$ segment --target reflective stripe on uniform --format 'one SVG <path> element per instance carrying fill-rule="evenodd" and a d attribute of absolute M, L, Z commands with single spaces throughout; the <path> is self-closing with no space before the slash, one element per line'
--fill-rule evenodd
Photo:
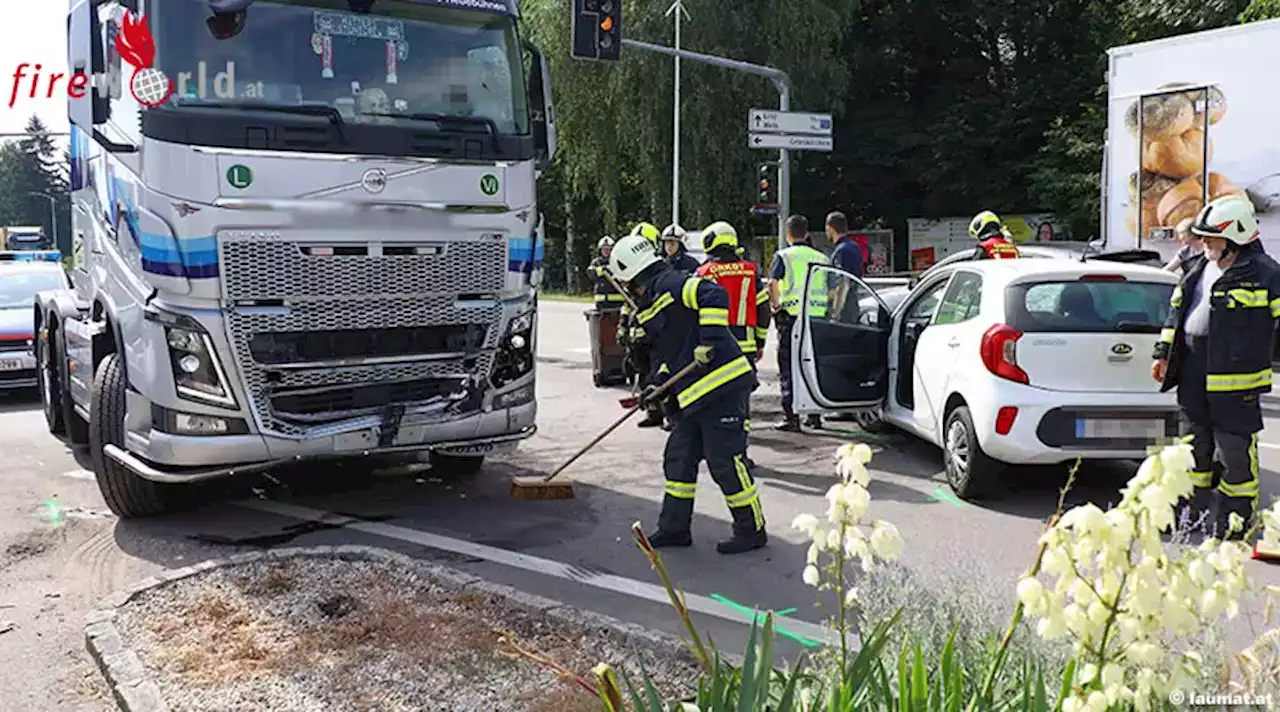
<path fill-rule="evenodd" d="M 767 339 L 769 331 L 767 327 L 756 326 L 755 331 L 756 339 L 760 340 Z"/>
<path fill-rule="evenodd" d="M 830 264 L 827 256 L 808 245 L 795 245 L 779 252 L 784 266 L 784 274 L 779 283 L 781 309 L 793 317 L 798 317 L 802 298 L 801 293 L 805 289 L 804 280 L 811 264 Z M 814 302 L 818 301 L 816 294 L 821 293 L 823 297 L 821 301 L 825 308 L 825 275 L 820 273 L 815 276 L 813 287 L 814 298 L 810 300 L 811 311 L 816 309 Z"/>
<path fill-rule="evenodd" d="M 699 326 L 728 326 L 729 309 L 725 308 L 707 307 L 698 310 L 699 322 Z"/>
<path fill-rule="evenodd" d="M 1180 307 L 1182 303 L 1183 291 L 1180 285 L 1175 287 L 1171 295 L 1170 302 L 1170 306 L 1175 309 Z"/>
<path fill-rule="evenodd" d="M 685 281 L 682 290 L 681 299 L 685 307 L 692 310 L 697 310 L 697 289 L 703 279 L 699 278 L 690 278 Z"/>
<path fill-rule="evenodd" d="M 1206 472 L 1190 471 L 1189 475 L 1192 482 L 1193 486 L 1201 488 L 1208 488 L 1212 487 L 1212 472 Z"/>
<path fill-rule="evenodd" d="M 756 528 L 761 530 L 764 526 L 762 507 L 759 501 L 757 486 L 752 480 L 744 462 L 743 456 L 739 454 L 734 456 L 735 471 L 743 490 L 735 495 L 726 496 L 726 501 L 731 508 L 742 507 L 751 507 Z"/>
<path fill-rule="evenodd" d="M 607 294 L 595 294 L 594 302 L 625 302 L 625 296 L 619 293 L 609 293 Z"/>
<path fill-rule="evenodd" d="M 1254 373 L 1242 374 L 1208 374 L 1206 380 L 1206 392 L 1233 392 L 1269 388 L 1272 382 L 1272 371 L 1270 367 Z"/>
<path fill-rule="evenodd" d="M 763 289 L 756 295 L 756 306 L 769 302 L 769 294 L 767 289 Z"/>
<path fill-rule="evenodd" d="M 670 480 L 666 480 L 665 485 L 665 494 L 674 498 L 691 500 L 695 498 L 696 488 L 696 483 L 681 482 Z"/>
<path fill-rule="evenodd" d="M 1275 299 L 1271 300 L 1270 305 L 1270 310 L 1272 318 L 1280 318 L 1280 296 Z"/>
<path fill-rule="evenodd" d="M 1172 328 L 1162 328 L 1159 335 L 1158 342 L 1160 343 L 1173 344 L 1176 332 L 1176 330 Z"/>
<path fill-rule="evenodd" d="M 1242 307 L 1251 308 L 1264 308 L 1269 306 L 1268 298 L 1269 294 L 1267 290 L 1263 289 L 1257 290 L 1252 290 L 1236 288 L 1228 291 L 1228 295 L 1235 303 Z M 1229 301 L 1229 305 L 1233 304 Z"/>
<path fill-rule="evenodd" d="M 754 337 L 750 337 L 746 339 L 737 341 L 741 351 L 745 354 L 750 353 L 755 353 L 757 350 L 757 344 Z"/>
<path fill-rule="evenodd" d="M 705 375 L 680 392 L 677 397 L 677 403 L 679 408 L 683 409 L 714 390 L 738 377 L 751 373 L 751 366 L 749 360 L 744 356 L 740 356 Z"/>
<path fill-rule="evenodd" d="M 654 303 L 637 314 L 636 318 L 639 323 L 645 323 L 658 314 L 661 310 L 674 303 L 673 297 L 668 293 L 662 293 L 654 302 Z"/>

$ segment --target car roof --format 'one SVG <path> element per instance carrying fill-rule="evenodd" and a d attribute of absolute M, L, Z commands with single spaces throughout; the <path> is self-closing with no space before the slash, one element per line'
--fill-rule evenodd
<path fill-rule="evenodd" d="M 22 261 L 20 262 L 0 262 L 0 277 L 9 274 L 18 274 L 60 272 L 65 276 L 65 271 L 62 265 L 58 262 L 36 261 Z"/>
<path fill-rule="evenodd" d="M 973 270 L 1004 282 L 1020 281 L 1024 278 L 1039 275 L 1051 277 L 1092 274 L 1121 275 L 1129 279 L 1177 284 L 1179 276 L 1163 269 L 1139 264 L 1099 261 L 1078 261 L 1047 259 L 1006 259 L 1002 260 L 977 260 L 955 264 L 956 269 Z"/>

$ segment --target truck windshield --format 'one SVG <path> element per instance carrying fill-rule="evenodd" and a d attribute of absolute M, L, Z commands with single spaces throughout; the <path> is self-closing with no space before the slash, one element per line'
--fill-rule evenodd
<path fill-rule="evenodd" d="M 149 20 L 156 43 L 156 65 L 173 83 L 174 94 L 163 108 L 176 108 L 185 103 L 241 105 L 257 101 L 278 105 L 321 105 L 334 107 L 346 122 L 396 125 L 432 117 L 462 117 L 490 124 L 501 134 L 528 135 L 529 117 L 520 51 L 513 17 L 504 14 L 447 8 L 411 0 L 378 0 L 370 13 L 349 12 L 346 0 L 255 2 L 243 15 L 214 18 L 204 0 L 166 0 L 155 7 Z"/>

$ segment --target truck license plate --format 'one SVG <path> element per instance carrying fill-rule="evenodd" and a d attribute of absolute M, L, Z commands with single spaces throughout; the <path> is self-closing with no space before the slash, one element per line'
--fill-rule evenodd
<path fill-rule="evenodd" d="M 1158 439 L 1164 437 L 1166 433 L 1165 421 L 1161 419 L 1077 419 L 1076 424 L 1076 437 L 1084 439 Z"/>
<path fill-rule="evenodd" d="M 34 368 L 34 360 L 29 365 L 25 359 L 4 359 L 0 361 L 0 371 L 14 371 Z"/>

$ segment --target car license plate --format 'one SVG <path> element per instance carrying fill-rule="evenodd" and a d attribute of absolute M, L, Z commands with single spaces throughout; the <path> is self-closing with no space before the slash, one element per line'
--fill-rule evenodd
<path fill-rule="evenodd" d="M 1166 425 L 1164 419 L 1077 419 L 1076 424 L 1076 437 L 1083 439 L 1159 439 L 1166 435 Z"/>
<path fill-rule="evenodd" d="M 29 364 L 27 359 L 4 359 L 0 361 L 0 371 L 14 371 L 34 368 L 34 359 Z"/>

